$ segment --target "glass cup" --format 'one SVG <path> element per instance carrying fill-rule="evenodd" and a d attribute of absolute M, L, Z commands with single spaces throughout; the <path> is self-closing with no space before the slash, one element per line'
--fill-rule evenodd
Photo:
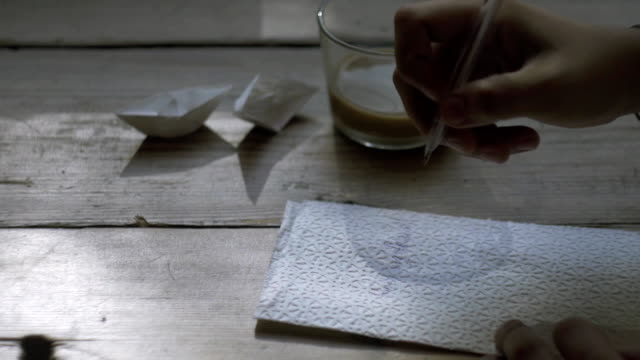
<path fill-rule="evenodd" d="M 323 0 L 317 15 L 324 65 L 330 104 L 335 127 L 352 140 L 369 147 L 392 150 L 402 150 L 424 146 L 425 141 L 404 110 L 402 102 L 394 87 L 392 76 L 395 68 L 394 47 L 394 29 L 393 18 L 396 11 L 401 5 L 416 1 L 400 0 Z"/>

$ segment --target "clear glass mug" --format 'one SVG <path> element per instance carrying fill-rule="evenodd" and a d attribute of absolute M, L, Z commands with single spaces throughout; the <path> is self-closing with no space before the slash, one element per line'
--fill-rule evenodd
<path fill-rule="evenodd" d="M 330 104 L 335 127 L 352 140 L 369 147 L 392 150 L 402 150 L 424 146 L 424 139 L 405 113 L 401 100 L 394 87 L 392 77 L 395 68 L 394 47 L 394 29 L 393 18 L 397 9 L 404 4 L 416 1 L 402 0 L 324 0 L 317 13 L 322 51 Z"/>

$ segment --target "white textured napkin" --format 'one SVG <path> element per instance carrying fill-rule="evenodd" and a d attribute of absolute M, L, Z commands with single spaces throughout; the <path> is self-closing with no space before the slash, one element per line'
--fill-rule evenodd
<path fill-rule="evenodd" d="M 513 223 L 452 217 L 321 202 L 288 203 L 266 283 L 256 314 L 257 318 L 315 327 L 334 329 L 387 339 L 416 342 L 445 348 L 484 353 L 494 353 L 493 333 L 502 322 L 515 318 L 530 324 L 554 322 L 569 316 L 583 316 L 607 327 L 627 330 L 640 329 L 640 234 L 622 231 Z"/>
<path fill-rule="evenodd" d="M 283 78 L 266 76 L 261 74 L 255 77 L 247 87 L 240 97 L 234 102 L 234 111 L 237 115 L 246 120 L 254 123 L 261 127 L 269 129 L 275 132 L 279 132 L 316 92 L 317 88 L 295 80 Z"/>
<path fill-rule="evenodd" d="M 223 97 L 232 87 L 228 85 L 216 87 L 199 87 L 182 89 L 156 94 L 144 99 L 117 113 L 117 116 L 147 135 L 168 138 L 186 135 L 200 128 L 208 118 L 211 113 L 219 104 Z"/>

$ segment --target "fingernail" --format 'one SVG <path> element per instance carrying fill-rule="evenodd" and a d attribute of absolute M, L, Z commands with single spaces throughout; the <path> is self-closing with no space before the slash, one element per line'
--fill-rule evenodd
<path fill-rule="evenodd" d="M 524 323 L 518 320 L 510 320 L 505 323 L 497 329 L 494 336 L 494 340 L 498 353 L 504 354 L 503 344 L 505 340 L 511 332 L 515 330 L 526 326 Z"/>
<path fill-rule="evenodd" d="M 414 125 L 423 136 L 427 136 L 429 132 L 430 126 L 421 122 L 414 122 Z"/>
<path fill-rule="evenodd" d="M 464 100 L 460 97 L 454 96 L 446 100 L 443 105 L 442 110 L 442 115 L 444 120 L 451 125 L 455 126 L 464 124 L 466 120 L 466 112 Z"/>
<path fill-rule="evenodd" d="M 445 146 L 462 153 L 465 153 L 465 143 L 462 139 L 453 137 L 447 137 L 445 140 Z"/>
<path fill-rule="evenodd" d="M 521 153 L 531 151 L 536 149 L 537 147 L 536 145 L 518 144 L 511 150 L 511 153 Z"/>
<path fill-rule="evenodd" d="M 520 138 L 516 140 L 514 146 L 510 149 L 512 153 L 520 153 L 524 152 L 531 151 L 537 148 L 539 144 L 539 139 L 537 135 L 527 135 Z"/>
<path fill-rule="evenodd" d="M 505 156 L 505 155 L 504 151 L 498 150 L 488 150 L 486 151 L 479 151 L 476 155 L 479 159 L 494 163 L 500 164 L 505 163 L 508 159 L 508 155 Z"/>

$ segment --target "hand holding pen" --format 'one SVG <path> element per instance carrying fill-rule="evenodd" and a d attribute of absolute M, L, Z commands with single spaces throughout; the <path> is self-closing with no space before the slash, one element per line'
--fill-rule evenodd
<path fill-rule="evenodd" d="M 605 124 L 623 115 L 640 111 L 640 40 L 640 32 L 634 29 L 597 27 L 573 22 L 516 0 L 504 0 L 486 37 L 485 43 L 467 83 L 455 89 L 451 83 L 458 59 L 477 23 L 481 7 L 486 3 L 481 0 L 432 0 L 403 7 L 396 15 L 396 53 L 397 69 L 394 80 L 408 114 L 427 137 L 438 117 L 447 127 L 441 143 L 466 155 L 501 163 L 514 154 L 536 149 L 541 139 L 534 129 L 524 126 L 498 126 L 498 122 L 514 118 L 525 117 L 561 127 L 584 127 Z"/>

